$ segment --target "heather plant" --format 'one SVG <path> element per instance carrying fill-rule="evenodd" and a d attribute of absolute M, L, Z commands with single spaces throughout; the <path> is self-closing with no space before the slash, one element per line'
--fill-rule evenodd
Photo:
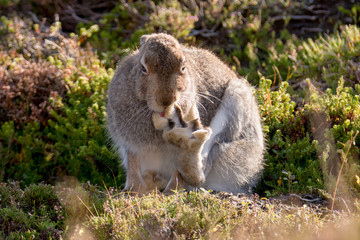
<path fill-rule="evenodd" d="M 14 54 L 11 57 L 4 53 L 0 53 L 0 80 L 2 84 L 0 91 L 0 104 L 1 114 L 0 121 L 14 121 L 17 126 L 38 120 L 43 125 L 47 125 L 47 121 L 50 116 L 50 111 L 58 108 L 57 104 L 52 104 L 51 101 L 59 101 L 64 95 L 66 90 L 65 88 L 61 70 L 52 65 L 48 62 L 44 60 L 35 61 L 31 59 L 27 60 L 20 55 Z"/>
<path fill-rule="evenodd" d="M 145 31 L 139 28 L 146 22 L 147 18 L 145 14 L 146 7 L 145 3 L 140 2 L 130 3 L 126 6 L 120 3 L 115 6 L 107 13 L 103 15 L 98 24 L 81 23 L 77 26 L 80 43 L 85 42 L 90 42 L 92 46 L 99 50 L 99 55 L 104 63 L 114 66 L 119 59 L 135 47 L 135 43 Z M 129 36 L 128 32 L 139 32 L 134 34 L 134 36 Z"/>
<path fill-rule="evenodd" d="M 93 46 L 101 51 L 100 57 L 106 65 L 114 66 L 118 60 L 130 51 L 136 48 L 140 38 L 144 34 L 148 34 L 154 32 L 165 32 L 174 35 L 177 39 L 190 41 L 195 39 L 189 35 L 190 30 L 194 28 L 194 23 L 198 18 L 192 15 L 185 7 L 181 5 L 179 1 L 174 1 L 144 2 L 137 1 L 126 4 L 120 2 L 108 13 L 99 21 L 99 25 L 83 24 L 79 24 L 78 28 L 79 30 L 80 40 L 90 42 Z"/>
<path fill-rule="evenodd" d="M 2 37 L 14 43 L 3 46 L 4 50 L 13 54 L 13 58 L 2 55 L 3 78 L 4 85 L 1 85 L 1 98 L 5 100 L 1 103 L 2 121 L 0 133 L 0 151 L 2 171 L 0 176 L 2 180 L 9 179 L 21 180 L 22 185 L 42 181 L 55 182 L 60 180 L 62 176 L 71 175 L 76 176 L 83 181 L 91 180 L 92 183 L 113 185 L 122 184 L 123 180 L 121 170 L 117 159 L 107 143 L 104 127 L 105 115 L 105 103 L 106 89 L 113 73 L 111 69 L 105 70 L 90 48 L 80 48 L 78 38 L 65 38 L 58 32 L 61 27 L 59 21 L 49 28 L 40 28 L 36 24 L 34 32 L 26 30 L 30 27 L 18 17 L 14 22 L 2 17 L 5 35 Z M 39 47 L 34 51 L 28 51 L 26 57 L 24 51 L 33 44 Z M 28 40 L 24 39 L 20 33 L 24 33 Z M 25 47 L 19 49 L 20 44 Z"/>

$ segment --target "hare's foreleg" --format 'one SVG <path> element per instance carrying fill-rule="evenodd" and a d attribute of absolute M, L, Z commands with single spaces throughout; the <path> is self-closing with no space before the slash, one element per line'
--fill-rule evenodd
<path fill-rule="evenodd" d="M 136 193 L 143 194 L 146 192 L 146 188 L 142 183 L 140 174 L 140 168 L 138 160 L 134 154 L 130 152 L 126 152 L 127 158 L 126 170 L 127 172 L 126 177 L 126 181 L 124 191 L 128 191 L 132 193 Z"/>
<path fill-rule="evenodd" d="M 127 155 L 127 174 L 126 183 L 124 191 L 128 191 L 134 194 L 142 195 L 151 192 L 155 190 L 162 190 L 167 186 L 167 181 L 158 173 L 156 171 L 150 170 L 141 171 L 140 164 L 135 154 L 128 152 Z"/>

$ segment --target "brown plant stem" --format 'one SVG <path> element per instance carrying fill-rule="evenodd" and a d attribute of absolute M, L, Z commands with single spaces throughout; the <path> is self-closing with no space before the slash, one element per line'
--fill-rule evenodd
<path fill-rule="evenodd" d="M 343 168 L 346 161 L 347 156 L 351 148 L 352 144 L 356 138 L 357 134 L 358 136 L 359 131 L 357 131 L 354 136 L 355 137 L 351 136 L 350 142 L 351 142 L 348 148 L 341 165 L 340 170 L 338 174 L 338 175 L 334 191 L 332 201 L 331 210 L 333 210 L 336 194 L 340 179 L 342 171 Z"/>

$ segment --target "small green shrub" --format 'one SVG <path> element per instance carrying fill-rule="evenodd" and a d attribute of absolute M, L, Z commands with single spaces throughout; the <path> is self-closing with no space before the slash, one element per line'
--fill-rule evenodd
<path fill-rule="evenodd" d="M 323 183 L 320 166 L 317 154 L 317 141 L 311 140 L 311 132 L 308 113 L 302 109 L 295 110 L 295 103 L 291 100 L 290 95 L 287 91 L 288 83 L 283 81 L 276 92 L 271 90 L 272 81 L 263 77 L 260 81 L 256 94 L 264 124 L 264 131 L 266 135 L 267 152 L 265 155 L 266 163 L 262 184 L 258 187 L 258 191 L 265 191 L 270 196 L 272 191 L 284 193 L 295 191 L 308 191 L 315 188 L 323 188 Z"/>
<path fill-rule="evenodd" d="M 335 92 L 330 89 L 320 94 L 312 85 L 309 100 L 303 107 L 299 107 L 295 110 L 295 105 L 287 92 L 288 82 L 282 82 L 277 91 L 270 90 L 273 81 L 261 78 L 256 94 L 263 119 L 266 136 L 267 152 L 265 156 L 266 162 L 262 185 L 257 189 L 271 195 L 272 190 L 276 192 L 307 191 L 314 189 L 322 189 L 326 186 L 329 191 L 334 188 L 333 183 L 330 182 L 330 178 L 335 179 L 339 167 L 341 154 L 345 154 L 350 144 L 355 145 L 348 154 L 344 177 L 348 180 L 344 186 L 350 186 L 357 189 L 356 177 L 359 173 L 359 135 L 353 144 L 348 142 L 360 128 L 359 118 L 360 114 L 359 105 L 360 97 L 358 84 L 353 87 L 344 87 L 344 78 L 340 79 Z M 325 153 L 328 157 L 324 161 Z M 331 149 L 326 150 L 329 145 Z"/>
<path fill-rule="evenodd" d="M 0 232 L 0 236 L 5 235 L 9 239 L 36 239 L 56 239 L 60 238 L 64 221 L 66 214 L 64 209 L 61 205 L 57 198 L 53 186 L 41 184 L 37 185 L 31 185 L 23 190 L 15 183 L 0 183 L 0 219 L 1 223 Z"/>

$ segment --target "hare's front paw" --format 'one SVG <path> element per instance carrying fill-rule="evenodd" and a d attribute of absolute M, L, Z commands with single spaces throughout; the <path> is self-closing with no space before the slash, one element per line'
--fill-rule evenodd
<path fill-rule="evenodd" d="M 163 117 L 158 113 L 154 112 L 153 116 L 152 117 L 153 122 L 155 129 L 159 130 L 163 130 L 169 126 L 169 120 L 167 118 Z"/>
<path fill-rule="evenodd" d="M 210 128 L 206 128 L 198 129 L 193 127 L 197 124 L 193 122 L 199 120 L 195 120 L 191 122 L 190 121 L 187 125 L 189 126 L 183 128 L 179 127 L 172 128 L 172 129 L 166 132 L 164 132 L 164 139 L 168 142 L 183 149 L 191 151 L 199 151 L 200 149 L 209 137 L 210 137 L 211 133 L 211 129 Z"/>

